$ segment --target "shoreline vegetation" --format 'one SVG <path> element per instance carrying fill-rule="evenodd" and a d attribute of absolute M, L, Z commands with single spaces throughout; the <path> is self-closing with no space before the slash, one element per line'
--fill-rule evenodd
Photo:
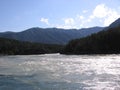
<path fill-rule="evenodd" d="M 27 55 L 42 54 L 57 53 L 59 53 L 63 47 L 63 45 L 51 44 L 44 44 L 36 43 L 28 42 L 24 42 L 16 40 L 4 38 L 0 38 L 0 56 L 3 55 Z"/>

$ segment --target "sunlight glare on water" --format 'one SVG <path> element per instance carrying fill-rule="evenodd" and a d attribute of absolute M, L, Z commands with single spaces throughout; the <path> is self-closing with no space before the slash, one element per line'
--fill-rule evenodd
<path fill-rule="evenodd" d="M 34 90 L 120 90 L 120 55 L 70 55 L 50 54 L 46 54 L 44 55 L 39 55 L 17 56 L 1 56 L 0 59 L 0 90 L 10 90 L 6 88 L 10 88 L 13 90 L 27 90 L 25 89 Z"/>

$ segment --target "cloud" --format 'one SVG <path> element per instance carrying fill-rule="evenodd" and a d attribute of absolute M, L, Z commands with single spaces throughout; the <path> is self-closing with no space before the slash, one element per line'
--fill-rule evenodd
<path fill-rule="evenodd" d="M 116 10 L 107 6 L 104 4 L 98 4 L 93 10 L 91 14 L 92 15 L 87 16 L 81 15 L 77 15 L 76 20 L 75 18 L 75 22 L 79 23 L 79 26 L 82 27 L 88 27 L 89 25 L 93 25 L 93 23 L 96 23 L 96 25 L 103 24 L 104 26 L 108 26 L 109 25 L 117 19 L 120 18 L 120 14 L 117 10 L 116 8 Z"/>
<path fill-rule="evenodd" d="M 76 17 L 77 20 L 83 20 L 85 17 L 83 15 L 79 15 L 79 13 Z"/>
<path fill-rule="evenodd" d="M 82 15 L 77 14 L 74 18 L 66 18 L 62 19 L 64 22 L 64 24 L 59 25 L 59 24 L 55 26 L 58 28 L 62 28 L 69 29 L 74 28 L 78 29 L 84 27 L 88 27 L 84 25 L 87 23 L 90 23 L 91 21 L 91 19 L 88 19 Z"/>
<path fill-rule="evenodd" d="M 47 18 L 41 18 L 40 21 L 48 25 L 49 25 L 49 22 Z"/>
<path fill-rule="evenodd" d="M 107 13 L 109 13 L 105 19 L 104 21 L 104 25 L 107 26 L 113 22 L 120 17 L 120 14 L 117 12 L 113 10 L 112 10 Z"/>
<path fill-rule="evenodd" d="M 115 10 L 106 6 L 105 4 L 101 4 L 97 5 L 93 11 L 93 14 L 88 18 L 92 20 L 93 19 L 97 19 L 95 18 L 100 19 L 100 21 L 104 20 L 103 21 L 104 26 L 108 26 L 110 24 L 118 18 L 120 17 L 120 13 L 119 13 Z"/>
<path fill-rule="evenodd" d="M 90 14 L 86 16 L 86 12 L 88 14 L 87 12 L 88 12 L 87 10 L 83 10 L 82 13 L 83 14 L 78 15 L 80 14 L 77 14 L 73 17 L 64 18 L 64 17 L 61 19 L 59 19 L 60 22 L 60 20 L 62 21 L 59 23 L 49 23 L 49 19 L 45 18 L 41 18 L 41 20 L 39 20 L 47 25 L 54 27 L 61 28 L 69 29 L 72 28 L 78 28 L 76 29 L 82 28 L 94 26 L 98 26 L 96 25 L 100 26 L 102 24 L 105 26 L 107 26 L 113 22 L 120 17 L 120 13 L 119 11 L 118 13 L 119 9 L 114 9 L 109 7 L 104 4 L 98 4 L 91 12 L 91 14 Z M 119 6 L 118 8 L 120 8 Z"/>
<path fill-rule="evenodd" d="M 73 25 L 74 23 L 74 19 L 72 18 L 65 18 L 64 20 L 63 18 L 65 25 Z"/>
<path fill-rule="evenodd" d="M 99 18 L 101 18 L 106 17 L 108 12 L 106 12 L 110 10 L 103 4 L 99 4 L 101 5 L 97 5 L 93 12 L 93 16 Z"/>
<path fill-rule="evenodd" d="M 64 22 L 64 24 L 60 25 L 56 25 L 57 28 L 66 28 L 64 29 L 76 28 L 75 26 L 75 22 L 74 18 L 65 18 L 61 20 L 65 21 Z"/>

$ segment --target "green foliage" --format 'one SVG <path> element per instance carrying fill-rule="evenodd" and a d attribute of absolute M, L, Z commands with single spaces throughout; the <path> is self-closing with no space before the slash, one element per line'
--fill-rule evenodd
<path fill-rule="evenodd" d="M 105 31 L 105 30 L 100 32 L 96 34 L 91 34 L 93 35 L 84 38 L 73 40 L 68 43 L 64 49 L 62 53 L 69 54 L 107 54 L 116 53 L 120 53 L 120 27 L 115 27 L 117 28 L 110 28 L 109 30 Z"/>
<path fill-rule="evenodd" d="M 7 55 L 5 54 L 10 55 L 18 55 L 25 54 L 23 55 L 34 54 L 38 54 L 53 53 L 57 53 L 64 47 L 60 45 L 46 44 L 34 43 L 26 42 L 22 42 L 15 40 L 8 39 L 2 38 L 0 38 L 0 54 Z"/>

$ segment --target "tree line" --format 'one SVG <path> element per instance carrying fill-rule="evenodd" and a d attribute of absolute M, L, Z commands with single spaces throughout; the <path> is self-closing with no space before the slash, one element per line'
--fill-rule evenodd
<path fill-rule="evenodd" d="M 39 54 L 52 53 L 56 53 L 60 52 L 63 47 L 62 45 L 48 44 L 33 43 L 31 42 L 24 42 L 10 39 L 2 38 L 0 38 L 0 54 L 3 55 L 24 55 L 35 54 Z"/>
<path fill-rule="evenodd" d="M 70 41 L 65 47 L 62 51 L 61 53 L 66 54 L 110 54 L 115 53 L 113 54 L 120 53 L 120 27 L 115 27 L 117 28 L 109 28 L 108 30 L 104 30 L 96 34 L 93 34 L 87 37 L 83 38 Z"/>

